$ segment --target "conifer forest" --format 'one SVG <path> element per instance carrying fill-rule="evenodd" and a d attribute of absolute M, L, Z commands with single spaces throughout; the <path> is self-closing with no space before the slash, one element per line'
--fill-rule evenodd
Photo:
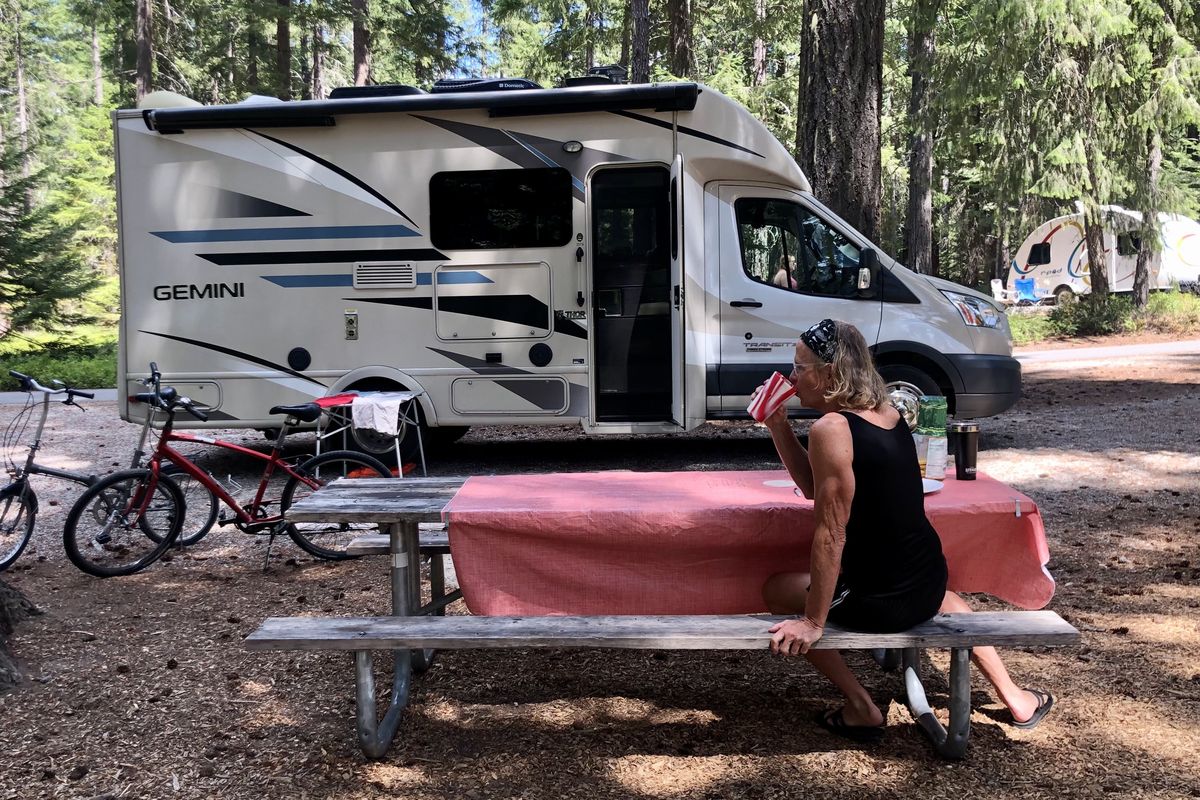
<path fill-rule="evenodd" d="M 1193 0 L 913 0 L 565 0 L 429 0 L 417 3 L 376 0 L 0 0 L 0 300 L 7 329 L 20 330 L 102 315 L 116 303 L 116 222 L 111 113 L 162 89 L 208 104 L 238 103 L 255 94 L 295 101 L 324 99 L 337 86 L 400 83 L 426 88 L 441 77 L 521 76 L 548 88 L 599 65 L 621 65 L 632 82 L 694 81 L 716 88 L 749 108 L 794 154 L 818 197 L 910 268 L 978 287 L 1005 273 L 1014 250 L 1038 222 L 1083 205 L 1091 228 L 1103 226 L 1102 206 L 1115 204 L 1145 213 L 1200 214 L 1200 5 Z"/>

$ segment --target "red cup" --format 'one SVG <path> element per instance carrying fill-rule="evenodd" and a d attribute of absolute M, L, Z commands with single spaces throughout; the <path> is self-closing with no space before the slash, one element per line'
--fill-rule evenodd
<path fill-rule="evenodd" d="M 773 413 L 791 397 L 795 394 L 795 387 L 780 372 L 773 372 L 763 388 L 752 400 L 747 409 L 754 420 L 758 422 L 762 422 Z"/>

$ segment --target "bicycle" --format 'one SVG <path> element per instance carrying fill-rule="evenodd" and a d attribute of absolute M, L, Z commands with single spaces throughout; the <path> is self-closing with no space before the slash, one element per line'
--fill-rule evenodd
<path fill-rule="evenodd" d="M 380 461 L 365 454 L 348 451 L 332 451 L 313 456 L 296 467 L 282 456 L 282 445 L 289 431 L 300 423 L 314 423 L 323 411 L 316 403 L 273 407 L 268 413 L 285 415 L 285 420 L 269 454 L 222 440 L 174 431 L 174 419 L 179 408 L 203 422 L 208 416 L 189 398 L 179 395 L 173 387 L 163 386 L 157 365 L 151 362 L 148 382 L 153 390 L 132 396 L 131 400 L 148 404 L 148 415 L 157 411 L 165 416 L 157 444 L 145 467 L 113 473 L 90 487 L 71 509 L 64 530 L 64 546 L 70 560 L 84 572 L 101 577 L 132 574 L 152 564 L 176 541 L 180 526 L 175 524 L 187 508 L 174 479 L 167 472 L 168 464 L 186 475 L 232 512 L 232 516 L 221 516 L 215 521 L 219 526 L 232 525 L 247 534 L 269 535 L 267 555 L 275 536 L 284 532 L 309 555 L 334 561 L 352 557 L 345 549 L 362 531 L 360 526 L 336 523 L 295 524 L 284 521 L 284 512 L 295 502 L 335 478 L 347 475 L 393 477 Z M 220 448 L 264 463 L 254 498 L 243 506 L 215 478 L 170 444 L 182 442 Z M 269 483 L 278 471 L 288 476 L 278 500 L 266 497 Z M 277 514 L 269 507 L 278 504 Z"/>
<path fill-rule="evenodd" d="M 45 387 L 32 377 L 10 369 L 9 374 L 19 382 L 22 390 L 29 394 L 24 406 L 9 424 L 4 432 L 3 445 L 10 482 L 0 489 L 0 571 L 5 570 L 17 560 L 33 536 L 38 510 L 37 496 L 29 481 L 30 475 L 42 475 L 62 479 L 88 486 L 96 484 L 100 476 L 47 467 L 35 462 L 48 416 L 50 398 L 55 395 L 66 394 L 63 405 L 73 405 L 83 410 L 75 401 L 76 397 L 93 398 L 93 394 L 71 388 L 59 381 L 51 381 L 57 388 Z M 35 404 L 34 392 L 42 392 L 41 414 L 23 465 L 18 465 L 9 453 L 24 436 Z"/>

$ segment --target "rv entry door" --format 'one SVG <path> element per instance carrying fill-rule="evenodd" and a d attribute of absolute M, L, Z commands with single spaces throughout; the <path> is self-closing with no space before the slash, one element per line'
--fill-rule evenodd
<path fill-rule="evenodd" d="M 589 198 L 591 213 L 593 325 L 593 380 L 595 419 L 596 423 L 663 423 L 672 420 L 673 378 L 678 370 L 672 360 L 677 312 L 672 306 L 672 287 L 678 279 L 673 276 L 671 206 L 669 200 L 670 172 L 663 166 L 638 166 L 598 169 L 591 178 Z"/>
<path fill-rule="evenodd" d="M 670 184 L 670 257 L 671 308 L 670 313 L 670 346 L 672 395 L 671 400 L 671 420 L 681 426 L 685 425 L 684 408 L 685 380 L 684 326 L 686 317 L 684 311 L 685 297 L 684 293 L 685 277 L 684 261 L 686 248 L 684 244 L 683 171 L 683 156 L 676 154 L 672 165 Z"/>

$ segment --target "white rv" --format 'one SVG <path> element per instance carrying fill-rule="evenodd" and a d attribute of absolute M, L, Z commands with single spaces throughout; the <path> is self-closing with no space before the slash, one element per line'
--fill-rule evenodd
<path fill-rule="evenodd" d="M 1010 293 L 1014 292 L 1018 280 L 1034 279 L 1033 293 L 1039 298 L 1053 298 L 1061 304 L 1091 291 L 1091 259 L 1087 249 L 1082 212 L 1052 219 L 1038 226 L 1020 246 L 1010 266 L 1007 287 Z M 1200 278 L 1200 223 L 1179 215 L 1159 214 L 1160 248 L 1149 263 L 1150 288 L 1167 289 L 1176 284 L 1194 291 Z M 1132 292 L 1143 214 L 1116 206 L 1105 206 L 1104 211 L 1104 266 L 1112 292 Z"/>
<path fill-rule="evenodd" d="M 131 110 L 115 112 L 122 280 L 119 384 L 123 399 L 154 359 L 170 381 L 213 409 L 207 426 L 276 427 L 268 408 L 351 389 L 419 389 L 421 413 L 436 442 L 475 424 L 580 423 L 588 433 L 682 431 L 714 419 L 744 419 L 750 393 L 773 369 L 788 373 L 798 332 L 826 316 L 849 321 L 861 328 L 900 401 L 942 392 L 959 418 L 997 414 L 1018 401 L 1021 379 L 1005 317 L 990 298 L 962 286 L 918 275 L 889 258 L 817 200 L 791 154 L 745 109 L 711 88 L 695 84 L 589 85 L 543 90 L 515 80 L 419 89 L 404 87 L 349 88 L 330 100 Z"/>

